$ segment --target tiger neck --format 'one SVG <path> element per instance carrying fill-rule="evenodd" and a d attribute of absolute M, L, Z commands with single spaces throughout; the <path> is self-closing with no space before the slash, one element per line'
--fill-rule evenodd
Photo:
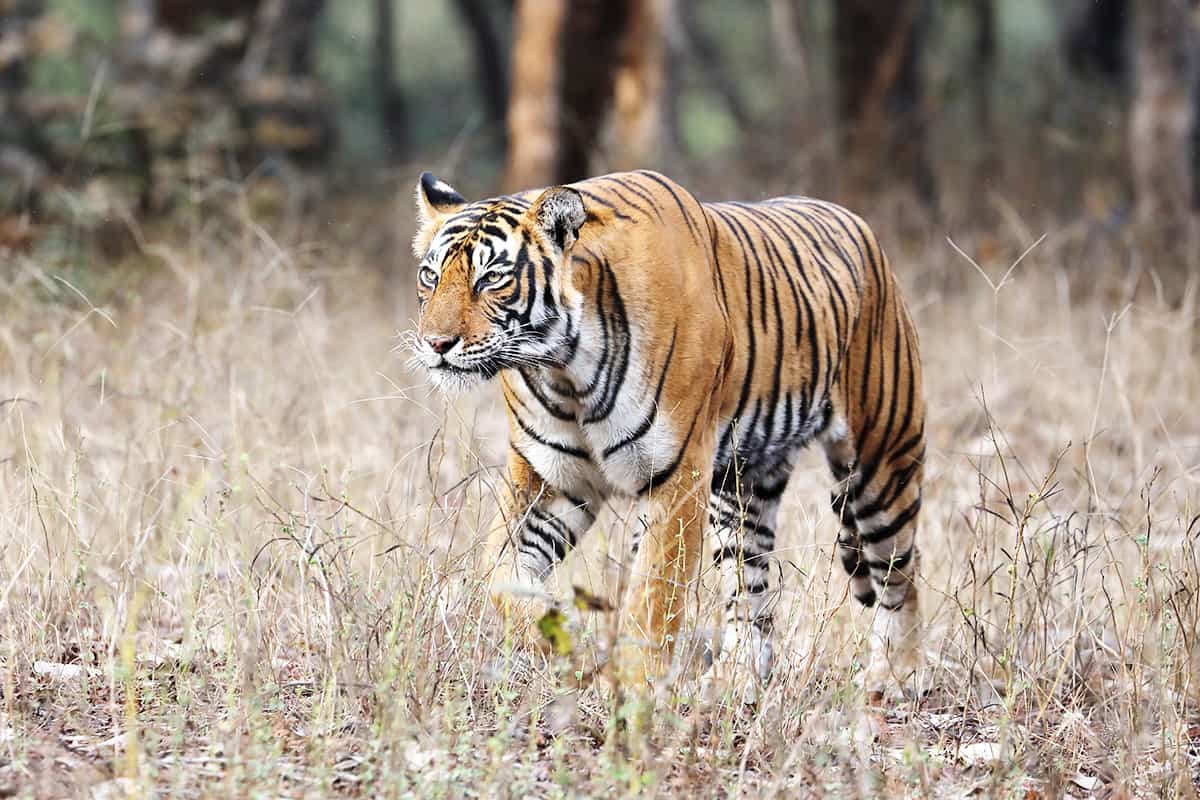
<path fill-rule="evenodd" d="M 629 366 L 632 346 L 632 337 L 626 309 L 610 270 L 602 269 L 596 275 L 596 279 L 581 283 L 575 297 L 563 302 L 567 335 L 560 363 L 535 368 L 523 373 L 528 381 L 536 381 L 554 397 L 582 423 L 593 423 L 605 419 L 612 411 Z"/>

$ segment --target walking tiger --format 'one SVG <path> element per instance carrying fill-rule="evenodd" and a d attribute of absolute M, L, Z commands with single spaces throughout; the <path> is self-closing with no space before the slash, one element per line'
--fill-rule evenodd
<path fill-rule="evenodd" d="M 835 543 L 856 600 L 875 609 L 865 685 L 873 695 L 908 679 L 916 667 L 920 633 L 915 535 L 922 497 L 924 418 L 917 334 L 875 235 L 859 217 L 830 202 L 788 196 L 759 202 L 702 202 L 662 174 L 638 170 L 472 203 L 427 172 L 417 186 L 418 323 L 412 346 L 435 385 L 458 390 L 498 377 L 510 429 L 507 493 L 488 543 L 493 600 L 508 617 L 529 626 L 541 613 L 537 602 L 511 587 L 536 587 L 591 528 L 600 505 L 611 496 L 637 498 L 646 524 L 638 543 L 623 609 L 616 668 L 630 681 L 661 675 L 683 617 L 689 587 L 705 557 L 719 567 L 726 614 L 720 650 L 706 679 L 723 671 L 737 682 L 757 685 L 768 677 L 773 660 L 771 571 L 780 502 L 799 450 L 815 441 L 824 449 L 834 480 L 832 505 L 840 526 Z"/>

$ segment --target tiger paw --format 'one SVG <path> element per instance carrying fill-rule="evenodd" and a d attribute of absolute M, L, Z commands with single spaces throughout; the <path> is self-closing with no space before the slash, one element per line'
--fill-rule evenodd
<path fill-rule="evenodd" d="M 711 665 L 700 679 L 699 698 L 702 706 L 711 707 L 723 701 L 734 701 L 746 706 L 756 706 L 773 669 L 773 648 L 771 643 L 756 627 L 749 630 L 738 630 L 739 625 L 727 627 L 721 652 L 714 657 Z"/>
<path fill-rule="evenodd" d="M 919 645 L 921 626 L 914 601 L 896 612 L 877 608 L 870 637 L 870 652 L 866 670 L 862 676 L 862 684 L 869 700 L 874 703 L 901 701 L 921 695 L 920 675 L 921 657 Z"/>
<path fill-rule="evenodd" d="M 540 622 L 554 609 L 548 601 L 538 598 L 521 596 L 511 591 L 492 589 L 490 599 L 503 621 L 505 637 L 532 651 L 548 654 L 554 650 L 553 641 L 542 633 Z"/>
<path fill-rule="evenodd" d="M 861 683 L 869 702 L 875 705 L 892 704 L 920 697 L 927 688 L 922 680 L 919 654 L 916 647 L 896 648 L 881 652 L 882 648 L 872 653 L 866 669 L 861 676 Z"/>
<path fill-rule="evenodd" d="M 611 657 L 612 675 L 618 686 L 631 691 L 648 691 L 652 686 L 653 681 L 661 674 L 661 655 L 649 646 L 634 642 L 621 642 L 616 645 Z"/>

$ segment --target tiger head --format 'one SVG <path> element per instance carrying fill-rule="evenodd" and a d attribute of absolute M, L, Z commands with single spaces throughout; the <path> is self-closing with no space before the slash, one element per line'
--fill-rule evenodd
<path fill-rule="evenodd" d="M 418 262 L 417 279 L 419 314 L 416 330 L 410 341 L 416 361 L 428 369 L 432 382 L 441 389 L 464 389 L 493 377 L 502 369 L 559 364 L 571 347 L 578 326 L 571 313 L 579 307 L 579 296 L 570 283 L 570 252 L 587 217 L 579 191 L 563 186 L 547 189 L 533 201 L 521 195 L 469 203 L 451 187 L 425 171 L 417 183 L 416 198 L 419 228 L 412 245 Z"/>

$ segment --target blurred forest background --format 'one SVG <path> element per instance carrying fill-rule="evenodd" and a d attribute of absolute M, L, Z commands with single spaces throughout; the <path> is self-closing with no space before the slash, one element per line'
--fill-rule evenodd
<path fill-rule="evenodd" d="M 1009 208 L 1167 240 L 1172 256 L 1191 257 L 1199 190 L 1200 3 L 1190 0 L 838 0 L 442 0 L 0 0 L 0 239 L 12 248 L 39 242 L 43 226 L 64 222 L 80 237 L 111 229 L 97 240 L 119 249 L 124 218 L 161 216 L 196 198 L 196 186 L 219 178 L 283 186 L 287 202 L 310 208 L 323 198 L 406 190 L 417 168 L 434 167 L 470 193 L 491 194 L 631 167 L 659 167 L 716 200 L 725 185 L 761 186 L 761 194 L 807 193 L 845 202 L 868 214 L 889 201 L 907 218 L 983 228 Z"/>

